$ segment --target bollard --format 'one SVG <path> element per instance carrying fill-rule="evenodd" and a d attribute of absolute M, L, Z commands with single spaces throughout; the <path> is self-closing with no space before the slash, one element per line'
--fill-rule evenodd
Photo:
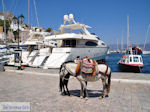
<path fill-rule="evenodd" d="M 0 72 L 4 72 L 5 71 L 4 67 L 4 63 L 0 63 Z"/>

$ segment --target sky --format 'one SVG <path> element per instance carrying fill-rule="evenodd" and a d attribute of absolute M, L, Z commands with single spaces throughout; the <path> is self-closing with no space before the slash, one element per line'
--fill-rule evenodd
<path fill-rule="evenodd" d="M 121 42 L 122 34 L 124 38 L 124 44 L 126 44 L 127 32 L 127 15 L 129 15 L 130 35 L 130 39 L 131 43 L 136 44 L 140 44 L 144 43 L 145 39 L 146 32 L 150 23 L 150 0 L 35 0 L 36 5 L 37 9 L 37 13 L 39 21 L 40 26 L 46 29 L 47 28 L 49 27 L 55 30 L 59 30 L 59 26 L 64 23 L 63 22 L 63 16 L 66 14 L 70 14 L 71 12 L 74 16 L 75 21 L 81 23 L 88 25 L 92 27 L 92 28 L 88 30 L 92 33 L 94 33 L 99 36 L 101 40 L 108 44 L 117 44 L 117 39 L 120 44 Z M 24 23 L 28 23 L 28 0 L 4 0 L 5 10 L 5 11 L 9 11 L 13 13 L 15 16 L 20 16 L 18 15 L 23 14 L 25 17 Z M 34 0 L 30 0 L 30 21 L 31 25 L 36 26 L 37 26 L 36 16 L 35 15 Z M 147 43 L 150 43 L 150 31 L 149 33 Z M 2 5 L 0 5 L 0 12 L 2 12 Z"/>

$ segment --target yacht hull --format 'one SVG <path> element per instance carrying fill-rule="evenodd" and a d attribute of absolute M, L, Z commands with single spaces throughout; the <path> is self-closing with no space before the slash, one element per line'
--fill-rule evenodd
<path fill-rule="evenodd" d="M 140 73 L 142 68 L 143 67 L 130 65 L 129 64 L 127 65 L 128 64 L 119 63 L 119 70 L 121 70 L 123 72 L 129 72 Z"/>
<path fill-rule="evenodd" d="M 91 56 L 92 59 L 99 60 L 105 59 L 105 58 L 107 55 L 108 47 L 94 47 L 90 48 L 53 48 L 52 54 L 49 57 L 46 62 L 44 66 L 45 70 L 47 68 L 60 68 L 60 67 L 62 64 L 63 63 L 67 61 L 73 61 L 75 57 L 76 58 L 78 56 L 80 56 L 80 58 L 83 58 L 87 56 Z"/>

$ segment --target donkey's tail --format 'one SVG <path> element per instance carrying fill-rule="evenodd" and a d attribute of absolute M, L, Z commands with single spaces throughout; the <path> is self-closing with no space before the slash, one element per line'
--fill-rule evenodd
<path fill-rule="evenodd" d="M 59 81 L 59 91 L 62 92 L 63 84 L 62 76 L 60 74 L 61 74 L 61 70 L 63 66 L 63 64 L 62 64 L 59 70 L 59 78 L 60 78 Z"/>
<path fill-rule="evenodd" d="M 60 79 L 59 86 L 60 92 L 62 92 L 63 84 L 62 77 L 60 75 Z"/>
<path fill-rule="evenodd" d="M 107 91 L 108 89 L 107 93 L 111 92 L 110 91 L 111 81 L 111 71 L 110 74 L 108 76 L 108 86 L 107 84 L 108 88 Z"/>

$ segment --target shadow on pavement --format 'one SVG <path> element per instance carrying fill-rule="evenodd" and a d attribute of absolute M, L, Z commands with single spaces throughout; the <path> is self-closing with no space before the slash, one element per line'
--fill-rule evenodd
<path fill-rule="evenodd" d="M 91 96 L 91 98 L 94 97 L 98 97 L 102 96 L 102 90 L 87 90 L 89 99 Z M 80 97 L 80 90 L 69 90 L 70 94 L 73 96 Z"/>

